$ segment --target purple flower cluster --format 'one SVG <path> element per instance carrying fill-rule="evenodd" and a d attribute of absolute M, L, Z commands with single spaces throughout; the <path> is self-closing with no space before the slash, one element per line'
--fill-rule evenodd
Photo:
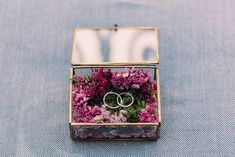
<path fill-rule="evenodd" d="M 148 71 L 144 72 L 143 70 L 139 69 L 132 69 L 130 70 L 126 68 L 124 71 L 118 72 L 113 72 L 112 79 L 113 80 L 111 80 L 114 87 L 121 90 L 133 88 L 134 89 L 140 89 L 142 85 L 146 84 L 151 78 L 151 77 Z"/>
<path fill-rule="evenodd" d="M 155 122 L 157 121 L 156 112 L 156 105 L 154 104 L 150 104 L 148 105 L 143 109 L 141 109 L 141 114 L 140 112 L 139 118 L 140 122 Z"/>
<path fill-rule="evenodd" d="M 89 106 L 88 103 L 88 101 L 90 98 L 88 94 L 91 91 L 87 91 L 83 90 L 83 86 L 80 84 L 74 84 L 73 86 L 72 99 L 72 103 L 73 117 L 76 122 L 90 122 L 96 115 L 101 113 L 100 109 L 97 105 L 93 106 Z"/>
<path fill-rule="evenodd" d="M 127 91 L 132 89 L 137 90 L 147 97 L 145 100 L 146 104 L 140 113 L 139 118 L 139 122 L 156 122 L 157 120 L 156 107 L 155 102 L 156 104 L 156 88 L 157 90 L 156 82 L 152 80 L 149 72 L 141 69 L 125 69 L 119 72 L 111 71 L 110 69 L 104 70 L 102 68 L 94 70 L 90 75 L 81 76 L 75 74 L 73 78 L 74 80 L 72 87 L 72 108 L 73 120 L 76 122 L 108 122 L 112 123 L 119 122 L 127 122 L 127 117 L 126 119 L 127 111 L 123 109 L 118 111 L 114 111 L 110 112 L 110 109 L 106 107 L 103 103 L 102 99 L 104 95 L 108 92 L 113 91 Z"/>
<path fill-rule="evenodd" d="M 94 117 L 95 118 L 91 121 L 94 122 L 110 122 L 108 123 L 126 122 L 127 120 L 126 116 L 125 118 L 126 111 L 124 110 L 120 110 L 119 114 L 117 111 L 115 114 L 111 114 L 110 111 L 107 110 L 105 106 L 106 105 L 102 105 L 101 109 L 100 107 L 101 111 L 101 114 L 98 115 Z"/>

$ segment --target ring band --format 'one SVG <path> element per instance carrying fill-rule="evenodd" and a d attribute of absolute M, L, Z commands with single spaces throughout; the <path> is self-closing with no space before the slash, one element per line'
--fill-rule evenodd
<path fill-rule="evenodd" d="M 103 99 L 104 105 L 110 108 L 115 109 L 121 107 L 125 108 L 129 107 L 134 103 L 134 99 L 132 95 L 130 93 L 124 92 L 119 94 L 115 92 L 108 92 L 104 95 Z M 109 106 L 106 102 L 106 97 L 109 95 L 115 95 L 118 97 L 116 98 L 117 104 L 119 106 Z M 127 105 L 123 105 L 123 103 L 124 103 L 122 98 L 121 95 L 129 95 L 131 98 L 131 103 Z"/>
<path fill-rule="evenodd" d="M 110 108 L 114 109 L 119 108 L 119 104 L 118 106 L 109 106 L 105 101 L 106 96 L 112 94 L 117 95 L 117 99 L 120 98 L 122 102 L 121 96 L 115 92 L 109 92 L 105 94 L 103 98 L 104 105 Z"/>
<path fill-rule="evenodd" d="M 120 104 L 119 101 L 118 102 L 117 100 L 118 105 L 124 108 L 129 107 L 133 104 L 134 100 L 133 96 L 129 93 L 125 92 L 122 93 L 118 95 L 121 97 L 121 95 L 124 95 L 125 94 L 130 96 L 132 100 L 130 104 L 126 105 L 123 105 L 123 100 L 121 99 L 122 104 L 121 102 Z M 119 97 L 117 97 L 117 99 L 118 101 Z"/>

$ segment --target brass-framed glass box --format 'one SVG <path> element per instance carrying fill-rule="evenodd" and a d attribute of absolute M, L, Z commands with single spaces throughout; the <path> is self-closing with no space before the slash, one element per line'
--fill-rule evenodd
<path fill-rule="evenodd" d="M 126 28 L 99 28 L 95 29 L 77 28 L 74 33 L 73 48 L 70 75 L 69 119 L 70 137 L 74 140 L 157 140 L 160 132 L 161 118 L 159 71 L 158 66 L 159 62 L 158 45 L 158 32 L 157 28 L 148 27 Z"/>

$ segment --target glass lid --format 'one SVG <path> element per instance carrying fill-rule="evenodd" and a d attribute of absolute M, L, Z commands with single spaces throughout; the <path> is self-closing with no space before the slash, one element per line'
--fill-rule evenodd
<path fill-rule="evenodd" d="M 145 27 L 141 28 L 137 27 L 138 28 L 110 28 L 90 29 L 78 28 L 75 30 L 72 57 L 72 65 L 91 65 L 116 63 L 133 64 L 154 64 L 159 63 L 158 48 L 158 39 L 157 28 L 151 28 Z"/>

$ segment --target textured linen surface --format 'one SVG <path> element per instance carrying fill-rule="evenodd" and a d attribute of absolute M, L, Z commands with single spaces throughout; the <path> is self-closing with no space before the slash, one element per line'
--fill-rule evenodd
<path fill-rule="evenodd" d="M 78 156 L 85 157 L 124 156 L 145 157 L 168 156 L 211 156 L 215 157 L 219 156 L 234 157 L 235 153 L 235 15 L 235 0 L 229 0 L 140 0 L 112 0 L 68 0 L 64 1 L 54 0 L 0 0 L 0 142 L 0 157 L 6 157 L 10 156 L 29 157 Z M 159 37 L 160 56 L 161 90 L 163 120 L 160 139 L 156 142 L 72 142 L 68 135 L 68 117 L 69 71 L 72 47 L 72 38 L 75 27 L 112 27 L 114 23 L 124 26 L 154 26 L 160 28 Z"/>

